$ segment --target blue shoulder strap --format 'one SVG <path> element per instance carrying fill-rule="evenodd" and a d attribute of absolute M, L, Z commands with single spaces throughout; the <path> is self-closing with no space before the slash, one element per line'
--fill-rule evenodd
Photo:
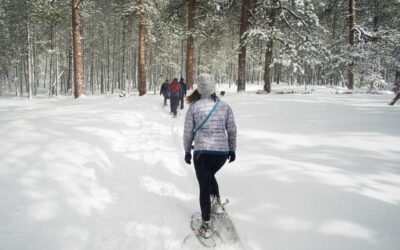
<path fill-rule="evenodd" d="M 194 129 L 194 133 L 195 133 L 199 130 L 202 129 L 203 125 L 206 123 L 213 113 L 217 107 L 220 101 L 220 100 L 219 98 L 213 108 L 207 116 L 198 127 Z"/>

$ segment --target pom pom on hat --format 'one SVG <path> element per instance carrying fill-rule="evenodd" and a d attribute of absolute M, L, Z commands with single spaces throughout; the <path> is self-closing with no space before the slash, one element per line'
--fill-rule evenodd
<path fill-rule="evenodd" d="M 197 89 L 200 95 L 210 95 L 214 93 L 215 93 L 216 89 L 215 86 L 215 82 L 213 76 L 208 74 L 202 73 L 204 74 L 200 74 L 197 78 Z"/>

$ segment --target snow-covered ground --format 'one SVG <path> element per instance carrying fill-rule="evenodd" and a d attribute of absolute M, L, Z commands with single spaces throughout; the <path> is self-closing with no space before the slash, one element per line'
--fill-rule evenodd
<path fill-rule="evenodd" d="M 143 97 L 131 96 L 122 99 L 115 96 L 88 97 L 75 100 L 69 97 L 50 100 L 39 98 L 33 100 L 0 98 L 0 250 L 86 249 L 99 250 L 181 249 L 183 240 L 191 233 L 189 222 L 190 216 L 198 209 L 198 188 L 193 168 L 184 163 L 182 141 L 184 111 L 179 113 L 176 119 L 171 118 L 167 108 L 162 109 L 162 97 L 150 94 Z M 233 108 L 238 128 L 237 161 L 224 166 L 218 174 L 221 194 L 231 200 L 227 209 L 236 226 L 244 249 L 263 250 L 398 250 L 400 245 L 400 107 L 387 105 L 393 95 L 369 95 L 365 94 L 335 95 L 336 89 L 319 89 L 312 94 L 258 95 L 253 91 L 237 94 L 230 90 L 223 98 Z M 195 241 L 187 241 L 186 249 L 204 249 Z M 231 249 L 229 245 L 218 249 Z"/>

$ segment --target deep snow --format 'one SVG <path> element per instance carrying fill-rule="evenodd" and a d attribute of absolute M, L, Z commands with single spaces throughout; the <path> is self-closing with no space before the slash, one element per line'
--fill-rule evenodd
<path fill-rule="evenodd" d="M 184 111 L 179 113 L 177 118 L 171 118 L 167 108 L 162 108 L 162 97 L 149 94 L 143 97 L 131 96 L 122 99 L 115 96 L 88 97 L 75 100 L 69 97 L 50 100 L 38 98 L 33 100 L 19 99 L 0 99 L 0 249 L 26 250 L 61 249 L 115 250 L 120 249 L 181 249 L 184 238 L 190 233 L 189 220 L 191 214 L 198 210 L 198 188 L 193 168 L 184 163 L 182 141 Z M 232 201 L 227 207 L 241 238 L 243 249 L 264 250 L 397 250 L 400 245 L 400 130 L 400 107 L 386 105 L 393 96 L 360 94 L 346 95 L 335 95 L 331 89 L 320 89 L 312 94 L 258 95 L 253 91 L 240 94 L 229 92 L 223 98 L 233 109 L 238 128 L 237 161 L 224 166 L 218 175 L 221 194 Z M 195 241 L 188 241 L 187 249 L 204 249 Z M 219 249 L 232 249 L 229 245 Z"/>

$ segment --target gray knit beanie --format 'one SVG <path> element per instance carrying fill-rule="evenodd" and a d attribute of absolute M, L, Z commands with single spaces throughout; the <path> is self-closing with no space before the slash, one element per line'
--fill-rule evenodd
<path fill-rule="evenodd" d="M 213 76 L 205 73 L 201 74 L 197 77 L 197 89 L 200 95 L 210 95 L 214 93 L 215 93 L 216 89 L 215 86 L 215 82 Z"/>

